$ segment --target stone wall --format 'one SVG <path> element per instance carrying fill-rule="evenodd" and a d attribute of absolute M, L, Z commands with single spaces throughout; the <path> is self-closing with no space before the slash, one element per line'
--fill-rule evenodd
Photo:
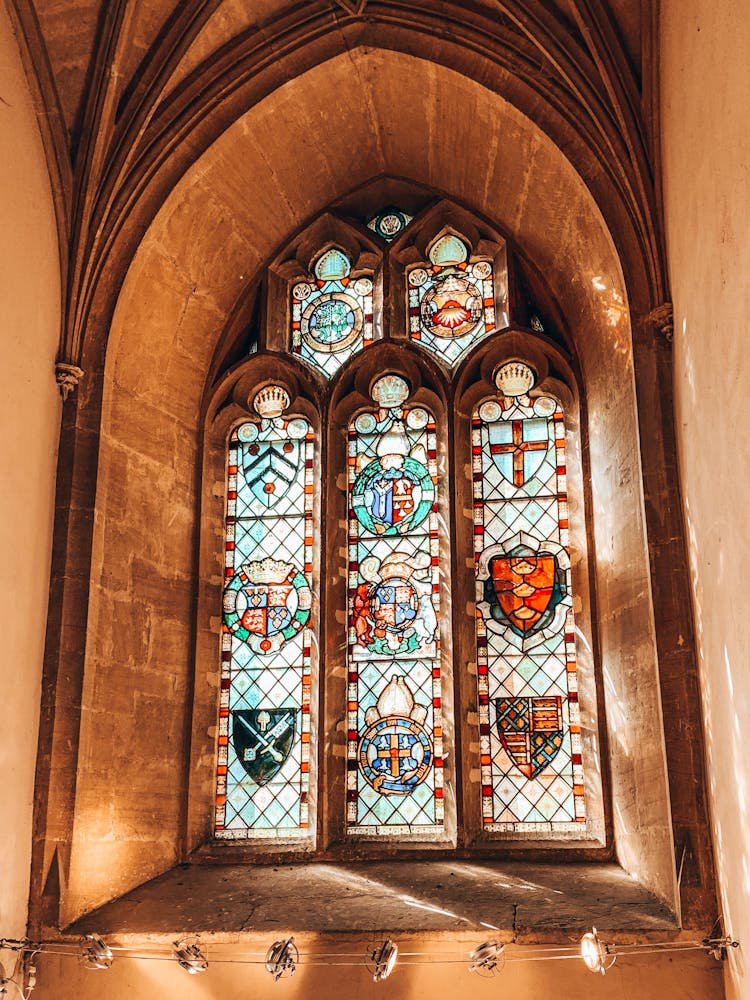
<path fill-rule="evenodd" d="M 0 936 L 16 936 L 25 933 L 31 848 L 32 807 L 50 565 L 57 442 L 59 433 L 60 403 L 54 368 L 60 325 L 60 282 L 55 218 L 42 144 L 16 43 L 4 8 L 0 8 L 0 211 L 0 317 L 0 370 L 3 374 L 0 395 L 0 468 L 2 472 L 2 518 L 0 522 L 0 686 L 2 697 L 0 757 Z"/>
<path fill-rule="evenodd" d="M 703 696 L 717 870 L 725 925 L 746 947 L 750 942 L 750 771 L 745 731 L 750 713 L 750 675 L 747 650 L 750 644 L 749 531 L 745 511 L 750 483 L 750 457 L 744 424 L 750 364 L 747 327 L 750 316 L 750 137 L 750 22 L 746 5 L 735 0 L 714 4 L 706 0 L 665 0 L 662 18 L 662 98 L 664 177 L 668 251 L 674 310 L 675 397 L 677 432 Z M 741 998 L 750 991 L 748 964 L 741 951 L 730 956 L 727 979 L 728 997 Z"/>

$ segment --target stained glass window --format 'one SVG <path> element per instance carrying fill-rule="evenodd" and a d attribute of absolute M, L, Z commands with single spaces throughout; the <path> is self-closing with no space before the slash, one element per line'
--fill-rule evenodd
<path fill-rule="evenodd" d="M 429 251 L 430 264 L 413 266 L 407 273 L 409 327 L 410 337 L 449 364 L 455 364 L 475 342 L 495 330 L 495 304 L 493 280 L 493 266 L 491 260 L 478 257 L 470 259 L 468 246 L 456 235 L 447 233 L 434 242 Z"/>
<path fill-rule="evenodd" d="M 348 449 L 349 571 L 347 831 L 354 835 L 422 835 L 441 832 L 443 824 L 442 739 L 439 619 L 439 547 L 437 513 L 436 429 L 433 415 L 422 406 L 406 407 L 410 389 L 403 378 L 389 373 L 375 382 L 371 394 L 378 408 L 359 413 L 350 425 Z"/>
<path fill-rule="evenodd" d="M 395 207 L 389 207 L 384 209 L 367 223 L 368 227 L 387 242 L 391 242 L 402 233 L 413 217 Z"/>
<path fill-rule="evenodd" d="M 372 342 L 373 331 L 372 314 L 373 276 L 371 272 L 352 277 L 351 259 L 341 250 L 333 246 L 321 254 L 315 261 L 310 279 L 296 282 L 291 289 L 291 337 L 292 351 L 330 378 L 353 355 Z"/>
<path fill-rule="evenodd" d="M 500 395 L 481 404 L 474 415 L 472 431 L 476 579 L 478 684 L 483 824 L 487 831 L 579 833 L 585 821 L 585 810 L 569 548 L 564 415 L 559 403 L 549 396 L 530 397 L 535 375 L 527 365 L 513 362 L 500 367 L 496 379 Z"/>
<path fill-rule="evenodd" d="M 305 836 L 309 824 L 311 635 L 310 630 L 312 571 L 313 434 L 307 419 L 282 417 L 290 398 L 281 386 L 267 386 L 256 395 L 253 405 L 260 419 L 243 423 L 232 432 L 228 449 L 225 563 L 215 836 L 225 839 Z"/>

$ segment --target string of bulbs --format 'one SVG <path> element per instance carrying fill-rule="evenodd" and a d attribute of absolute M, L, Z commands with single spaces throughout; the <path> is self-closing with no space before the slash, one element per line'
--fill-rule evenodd
<path fill-rule="evenodd" d="M 508 953 L 505 945 L 493 939 L 482 942 L 468 954 L 468 971 L 485 977 L 497 975 L 507 962 L 536 962 L 580 959 L 591 973 L 605 975 L 620 956 L 659 954 L 701 950 L 717 960 L 726 960 L 729 950 L 739 948 L 739 942 L 728 936 L 693 942 L 644 943 L 619 946 L 603 941 L 594 927 L 582 936 L 579 945 L 543 947 L 524 949 L 524 954 Z M 27 939 L 0 939 L 0 949 L 16 951 L 21 959 L 25 986 L 6 976 L 0 965 L 0 998 L 10 997 L 7 987 L 14 987 L 21 1000 L 28 1000 L 36 984 L 36 956 L 42 953 L 76 957 L 84 968 L 94 971 L 111 969 L 117 950 L 128 959 L 174 961 L 191 976 L 208 970 L 208 958 L 199 941 L 183 939 L 174 942 L 170 952 L 133 953 L 131 949 L 111 947 L 97 934 L 87 934 L 76 949 L 70 944 L 52 942 L 34 943 Z M 275 981 L 294 975 L 299 966 L 358 966 L 364 962 L 375 982 L 385 981 L 398 963 L 413 966 L 421 965 L 466 964 L 467 957 L 449 957 L 444 952 L 435 957 L 429 952 L 400 952 L 397 944 L 390 936 L 364 954 L 356 952 L 317 953 L 302 958 L 292 936 L 274 942 L 266 952 L 249 952 L 240 957 L 211 959 L 214 964 L 261 964 Z"/>

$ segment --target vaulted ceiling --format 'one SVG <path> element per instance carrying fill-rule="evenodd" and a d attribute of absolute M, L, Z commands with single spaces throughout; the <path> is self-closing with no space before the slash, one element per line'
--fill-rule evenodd
<path fill-rule="evenodd" d="M 653 307 L 665 297 L 658 205 L 653 179 L 656 168 L 653 50 L 656 37 L 656 0 L 304 0 L 10 0 L 36 99 L 56 199 L 64 290 L 60 359 L 78 363 L 87 326 L 109 323 L 120 287 L 143 234 L 176 183 L 222 133 L 271 93 L 317 65 L 356 48 L 393 50 L 449 67 L 504 98 L 545 131 L 582 176 L 612 232 L 620 234 L 620 254 L 637 254 L 644 263 L 643 301 Z M 359 95 L 354 75 L 349 89 L 338 94 L 339 107 L 330 107 L 329 127 L 334 130 L 346 116 L 357 113 Z M 422 108 L 430 96 L 414 92 L 414 108 Z M 444 138 L 460 147 L 460 117 L 457 134 Z"/>

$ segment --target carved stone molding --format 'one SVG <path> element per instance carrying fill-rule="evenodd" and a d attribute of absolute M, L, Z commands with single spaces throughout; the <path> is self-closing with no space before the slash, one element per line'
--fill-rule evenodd
<path fill-rule="evenodd" d="M 84 375 L 84 371 L 78 366 L 62 362 L 58 362 L 55 366 L 55 375 L 57 383 L 64 403 L 75 389 Z"/>
<path fill-rule="evenodd" d="M 344 11 L 353 15 L 358 15 L 362 13 L 366 5 L 367 0 L 334 0 L 334 3 L 344 10 Z"/>
<path fill-rule="evenodd" d="M 672 342 L 674 329 L 673 306 L 671 302 L 664 302 L 649 312 L 645 317 L 645 321 L 654 325 L 664 336 L 668 342 Z"/>

